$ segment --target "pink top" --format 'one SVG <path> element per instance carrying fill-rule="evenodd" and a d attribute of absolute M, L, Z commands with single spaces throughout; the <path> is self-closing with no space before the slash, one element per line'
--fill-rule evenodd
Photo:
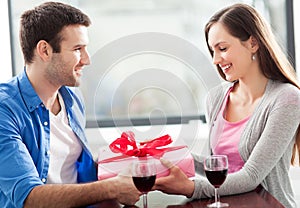
<path fill-rule="evenodd" d="M 213 154 L 222 154 L 227 155 L 229 165 L 228 169 L 228 173 L 232 173 L 239 170 L 244 166 L 244 162 L 239 153 L 238 147 L 241 135 L 248 120 L 249 120 L 250 116 L 247 117 L 237 122 L 229 122 L 223 118 L 224 112 L 228 99 L 230 93 L 232 89 L 231 87 L 227 94 L 224 102 L 215 122 L 214 126 L 212 130 L 212 144 Z"/>

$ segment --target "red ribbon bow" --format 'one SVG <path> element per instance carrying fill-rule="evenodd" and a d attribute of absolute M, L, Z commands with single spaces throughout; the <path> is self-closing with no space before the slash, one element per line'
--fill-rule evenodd
<path fill-rule="evenodd" d="M 165 152 L 167 152 L 179 149 L 186 147 L 185 145 L 183 146 L 168 147 L 162 148 L 161 147 L 169 144 L 172 143 L 172 139 L 168 134 L 148 141 L 142 142 L 141 141 L 139 147 L 136 143 L 135 136 L 133 132 L 129 131 L 122 133 L 120 138 L 118 138 L 113 142 L 112 142 L 109 146 L 112 152 L 117 153 L 122 153 L 122 155 L 100 161 L 99 163 L 111 162 L 116 160 L 121 159 L 132 156 L 139 157 L 153 156 L 153 157 L 157 158 L 162 157 Z"/>

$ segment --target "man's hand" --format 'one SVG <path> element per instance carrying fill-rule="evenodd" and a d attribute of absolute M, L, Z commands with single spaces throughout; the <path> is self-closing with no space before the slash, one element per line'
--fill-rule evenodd
<path fill-rule="evenodd" d="M 114 185 L 114 190 L 116 195 L 116 199 L 122 204 L 127 205 L 133 205 L 138 201 L 140 196 L 142 193 L 137 190 L 133 182 L 132 177 L 128 176 L 119 176 L 107 180 L 111 180 Z"/>

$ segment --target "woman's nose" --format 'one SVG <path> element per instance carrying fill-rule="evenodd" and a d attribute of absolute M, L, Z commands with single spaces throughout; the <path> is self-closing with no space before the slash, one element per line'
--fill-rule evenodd
<path fill-rule="evenodd" d="M 220 63 L 222 59 L 220 55 L 218 53 L 214 53 L 213 56 L 213 64 L 216 65 Z"/>

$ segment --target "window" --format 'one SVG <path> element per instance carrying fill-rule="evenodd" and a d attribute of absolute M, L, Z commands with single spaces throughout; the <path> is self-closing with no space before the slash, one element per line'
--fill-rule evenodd
<path fill-rule="evenodd" d="M 279 41 L 288 50 L 288 32 L 286 28 L 286 1 L 282 0 L 266 1 L 262 0 L 244 1 L 237 1 L 219 0 L 215 1 L 177 0 L 101 0 L 97 1 L 89 0 L 82 1 L 74 0 L 64 1 L 81 9 L 91 17 L 92 23 L 89 29 L 90 40 L 89 49 L 92 64 L 86 67 L 81 87 L 86 103 L 88 126 L 140 125 L 151 124 L 179 123 L 186 122 L 191 119 L 203 119 L 205 97 L 208 89 L 218 84 L 220 80 L 208 54 L 204 37 L 204 25 L 212 14 L 224 6 L 237 2 L 244 2 L 254 5 L 265 17 L 271 24 Z M 18 40 L 19 17 L 23 11 L 44 2 L 40 0 L 27 2 L 10 0 L 10 16 L 11 20 L 14 70 L 17 74 L 24 68 Z"/>
<path fill-rule="evenodd" d="M 11 57 L 10 42 L 10 37 L 9 22 L 7 6 L 7 1 L 1 1 L 0 4 L 0 17 L 2 21 L 2 30 L 1 34 L 2 34 L 0 41 L 0 44 L 2 48 L 1 57 L 1 63 L 0 78 L 0 82 L 3 82 L 8 80 L 12 75 Z"/>
<path fill-rule="evenodd" d="M 300 79 L 300 46 L 300 19 L 300 15 L 298 11 L 296 11 L 296 8 L 300 8 L 300 1 L 294 1 L 294 13 L 293 11 L 294 16 L 295 38 L 295 52 L 297 51 L 296 55 L 295 53 L 296 64 L 296 68 L 298 79 L 299 81 Z"/>

